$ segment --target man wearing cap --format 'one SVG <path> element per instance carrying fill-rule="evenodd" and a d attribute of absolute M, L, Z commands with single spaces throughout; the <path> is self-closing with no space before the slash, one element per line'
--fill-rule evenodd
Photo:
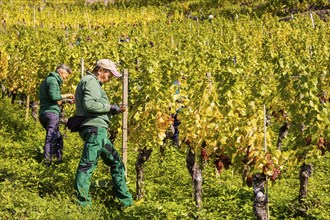
<path fill-rule="evenodd" d="M 110 59 L 101 59 L 96 63 L 92 72 L 88 72 L 81 80 L 77 86 L 75 95 L 76 111 L 76 115 L 86 117 L 81 126 L 79 132 L 80 136 L 85 142 L 83 149 L 82 156 L 77 169 L 74 187 L 77 193 L 77 197 L 78 203 L 83 207 L 91 206 L 91 198 L 89 192 L 92 174 L 97 165 L 100 156 L 105 164 L 109 166 L 113 184 L 113 190 L 116 196 L 124 207 L 130 206 L 133 202 L 132 197 L 127 188 L 125 174 L 125 169 L 120 157 L 108 137 L 107 131 L 110 114 L 117 114 L 126 110 L 124 106 L 119 107 L 116 105 L 110 105 L 106 92 L 102 89 L 102 84 L 110 81 L 113 76 L 120 77 L 121 75 L 117 70 L 115 65 Z"/>
<path fill-rule="evenodd" d="M 66 80 L 72 71 L 68 66 L 62 64 L 56 67 L 55 72 L 51 72 L 41 84 L 39 90 L 40 107 L 39 112 L 39 120 L 42 125 L 46 131 L 46 135 L 44 147 L 44 158 L 46 166 L 50 166 L 52 162 L 52 157 L 54 153 L 57 158 L 57 163 L 62 162 L 63 139 L 59 127 L 60 115 L 61 111 L 59 106 L 64 103 L 68 103 L 72 104 L 74 96 L 73 94 L 61 94 L 61 90 L 60 88 L 64 80 Z"/>

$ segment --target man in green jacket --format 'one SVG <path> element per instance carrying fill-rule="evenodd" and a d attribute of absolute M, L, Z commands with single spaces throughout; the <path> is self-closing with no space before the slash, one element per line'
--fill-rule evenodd
<path fill-rule="evenodd" d="M 54 153 L 57 158 L 57 163 L 62 162 L 63 139 L 59 128 L 60 112 L 61 114 L 60 105 L 63 103 L 73 103 L 74 94 L 61 94 L 61 90 L 60 88 L 64 80 L 66 80 L 69 75 L 72 71 L 67 65 L 62 64 L 56 67 L 55 72 L 51 72 L 41 84 L 39 90 L 40 107 L 39 112 L 39 120 L 42 125 L 46 131 L 46 135 L 44 147 L 44 158 L 46 166 L 50 166 L 52 162 L 52 157 Z"/>
<path fill-rule="evenodd" d="M 83 207 L 91 206 L 91 198 L 89 192 L 92 174 L 96 167 L 100 156 L 105 164 L 109 166 L 113 184 L 113 188 L 115 195 L 124 207 L 132 205 L 133 203 L 132 197 L 127 188 L 125 174 L 125 169 L 120 157 L 109 139 L 107 130 L 109 121 L 109 115 L 121 113 L 127 109 L 110 104 L 106 92 L 102 89 L 102 84 L 110 81 L 113 76 L 120 77 L 121 75 L 116 69 L 115 63 L 108 59 L 101 59 L 96 63 L 92 72 L 88 72 L 81 80 L 77 86 L 75 95 L 76 111 L 77 116 L 86 117 L 81 126 L 79 132 L 80 136 L 85 142 L 82 153 L 82 156 L 77 169 L 75 181 L 75 189 L 77 193 L 77 199 L 79 204 Z"/>

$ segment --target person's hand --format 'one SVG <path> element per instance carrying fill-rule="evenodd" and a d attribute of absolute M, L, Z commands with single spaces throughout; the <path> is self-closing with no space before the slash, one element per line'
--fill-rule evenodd
<path fill-rule="evenodd" d="M 74 96 L 73 94 L 69 93 L 68 94 L 64 94 L 62 95 L 62 99 L 63 100 L 59 101 L 59 105 L 65 104 L 67 103 L 71 104 L 75 103 Z"/>
<path fill-rule="evenodd" d="M 73 99 L 66 98 L 65 101 L 65 103 L 74 104 L 75 102 L 75 100 Z"/>
<path fill-rule="evenodd" d="M 116 104 L 112 104 L 111 106 L 110 104 L 110 114 L 114 115 L 118 114 L 122 112 L 121 108 Z"/>
<path fill-rule="evenodd" d="M 68 98 L 69 99 L 74 99 L 74 94 L 68 93 L 67 94 L 63 94 L 62 97 L 64 99 Z"/>
<path fill-rule="evenodd" d="M 126 106 L 125 106 L 121 104 L 120 107 L 121 112 L 125 112 L 126 110 Z"/>
<path fill-rule="evenodd" d="M 59 105 L 65 104 L 69 103 L 67 104 L 74 104 L 75 102 L 75 100 L 73 99 L 67 98 L 65 98 L 59 101 L 58 102 Z"/>

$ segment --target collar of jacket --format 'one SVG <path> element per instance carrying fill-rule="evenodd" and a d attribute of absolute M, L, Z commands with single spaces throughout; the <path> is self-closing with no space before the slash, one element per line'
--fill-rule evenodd
<path fill-rule="evenodd" d="M 63 80 L 60 76 L 59 73 L 55 72 L 52 72 L 48 75 L 51 76 L 52 76 L 56 78 L 59 83 L 60 86 L 63 82 Z"/>
<path fill-rule="evenodd" d="M 102 86 L 102 82 L 100 82 L 96 76 L 91 72 L 90 71 L 86 71 L 87 74 L 92 76 L 98 81 L 101 86 Z"/>

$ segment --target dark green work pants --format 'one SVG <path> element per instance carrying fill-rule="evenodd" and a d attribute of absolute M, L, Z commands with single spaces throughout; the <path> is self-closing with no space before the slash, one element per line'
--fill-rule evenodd
<path fill-rule="evenodd" d="M 110 167 L 110 171 L 112 178 L 113 184 L 113 188 L 115 195 L 125 207 L 133 204 L 132 197 L 128 190 L 126 183 L 125 173 L 125 169 L 120 157 L 117 152 L 114 148 L 108 137 L 107 130 L 106 128 L 98 127 L 86 127 L 80 131 L 80 135 L 85 142 L 82 155 L 77 171 L 75 181 L 75 189 L 77 192 L 77 196 L 78 202 L 82 207 L 91 206 L 91 198 L 89 195 L 89 190 L 91 182 L 91 179 L 93 172 L 97 166 L 98 160 L 100 156 L 105 164 Z"/>

